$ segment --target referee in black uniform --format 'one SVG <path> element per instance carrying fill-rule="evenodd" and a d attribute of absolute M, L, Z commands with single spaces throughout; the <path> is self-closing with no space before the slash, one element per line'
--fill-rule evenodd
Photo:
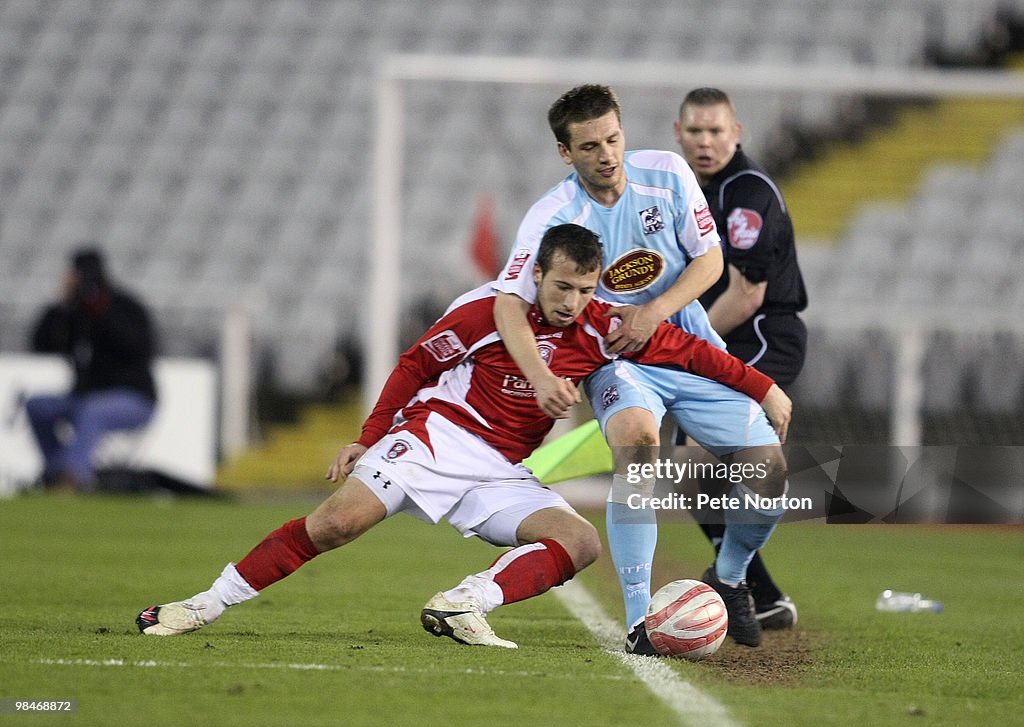
<path fill-rule="evenodd" d="M 717 88 L 698 88 L 687 94 L 680 107 L 678 119 L 674 125 L 676 139 L 698 179 L 720 232 L 726 265 L 721 278 L 700 297 L 714 329 L 724 338 L 730 353 L 768 375 L 783 387 L 795 381 L 805 361 L 807 331 L 798 314 L 807 307 L 807 295 L 796 255 L 793 226 L 780 190 L 768 175 L 742 151 L 739 141 L 742 129 L 729 96 Z M 759 554 L 755 555 L 748 568 L 748 579 L 759 619 L 765 628 L 784 628 L 796 622 L 796 608 L 773 581 Z M 720 544 L 725 525 L 707 523 L 700 525 L 717 549 Z"/>

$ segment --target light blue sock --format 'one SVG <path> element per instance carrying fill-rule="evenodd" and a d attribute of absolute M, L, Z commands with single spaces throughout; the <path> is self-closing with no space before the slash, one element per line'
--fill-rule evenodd
<path fill-rule="evenodd" d="M 648 497 L 653 495 L 654 481 L 628 485 L 624 476 L 615 474 L 606 509 L 606 520 L 609 548 L 618 576 L 623 595 L 626 615 L 626 625 L 628 630 L 645 617 L 651 594 L 651 567 L 657 543 L 657 519 L 655 508 L 636 508 L 637 498 L 629 499 L 627 494 L 641 494 Z"/>
<path fill-rule="evenodd" d="M 715 568 L 718 579 L 728 585 L 734 586 L 745 580 L 747 567 L 755 552 L 765 545 L 785 511 L 780 499 L 773 501 L 771 506 L 759 508 L 752 504 L 748 506 L 745 499 L 747 495 L 754 496 L 753 492 L 743 484 L 738 484 L 730 491 L 730 496 L 740 500 L 741 508 L 726 510 L 725 515 L 726 528 L 722 544 L 715 563 Z"/>

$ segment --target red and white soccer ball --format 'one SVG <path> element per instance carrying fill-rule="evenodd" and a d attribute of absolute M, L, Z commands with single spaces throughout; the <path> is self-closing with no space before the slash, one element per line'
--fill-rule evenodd
<path fill-rule="evenodd" d="M 721 596 L 708 585 L 700 581 L 689 579 L 684 579 L 668 583 L 654 594 L 649 605 L 645 620 L 647 635 L 653 647 L 661 654 L 667 656 L 676 656 L 692 661 L 698 661 L 716 652 L 726 637 L 728 618 L 726 608 Z"/>

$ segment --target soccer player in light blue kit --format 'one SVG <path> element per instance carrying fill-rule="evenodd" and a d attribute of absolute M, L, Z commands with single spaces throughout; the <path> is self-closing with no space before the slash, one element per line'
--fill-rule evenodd
<path fill-rule="evenodd" d="M 580 398 L 574 386 L 550 373 L 527 323 L 526 311 L 537 295 L 530 272 L 544 230 L 571 221 L 598 233 L 606 251 L 598 296 L 624 305 L 614 311 L 622 324 L 604 339 L 609 352 L 629 352 L 643 348 L 660 320 L 668 320 L 724 349 L 697 297 L 719 278 L 724 264 L 714 220 L 692 171 L 679 155 L 665 151 L 626 151 L 619 102 L 608 86 L 583 85 L 566 92 L 549 110 L 548 118 L 561 158 L 576 170 L 532 206 L 520 225 L 512 255 L 497 280 L 496 319 L 505 344 L 536 391 L 538 405 L 551 417 L 562 418 Z M 729 494 L 743 505 L 726 512 L 726 532 L 720 553 L 703 578 L 724 597 L 729 616 L 729 634 L 739 643 L 757 647 L 762 637 L 745 581 L 746 567 L 755 552 L 766 543 L 782 514 L 787 470 L 779 439 L 785 437 L 784 424 L 777 433 L 755 401 L 715 382 L 677 370 L 618 361 L 603 367 L 585 381 L 587 394 L 616 460 L 607 508 L 608 540 L 625 601 L 628 653 L 653 654 L 642 622 L 650 599 L 650 572 L 657 539 L 656 511 L 629 506 L 631 494 L 652 494 L 655 478 L 628 478 L 629 466 L 656 460 L 661 420 L 667 410 L 697 442 L 730 465 L 748 464 L 758 475 L 735 484 Z M 748 493 L 772 499 L 770 505 L 746 505 Z"/>

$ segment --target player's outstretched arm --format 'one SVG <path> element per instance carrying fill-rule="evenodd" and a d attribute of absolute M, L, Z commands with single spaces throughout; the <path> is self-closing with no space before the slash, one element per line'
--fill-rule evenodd
<path fill-rule="evenodd" d="M 761 405 L 769 420 L 779 437 L 781 443 L 785 443 L 792 414 L 792 402 L 777 384 L 773 384 L 762 401 Z"/>
<path fill-rule="evenodd" d="M 760 403 L 781 441 L 785 441 L 792 414 L 792 402 L 777 384 L 768 376 L 745 364 L 741 360 L 714 346 L 707 341 L 667 322 L 661 324 L 647 346 L 638 353 L 628 357 L 641 363 L 679 366 L 688 371 L 724 384 L 751 397 Z"/>
<path fill-rule="evenodd" d="M 535 391 L 537 404 L 547 416 L 558 419 L 568 417 L 571 407 L 582 400 L 575 384 L 552 373 L 539 354 L 533 332 L 526 317 L 530 307 L 526 301 L 513 294 L 499 292 L 496 296 L 494 307 L 495 323 L 507 350 Z"/>
<path fill-rule="evenodd" d="M 342 448 L 329 468 L 326 475 L 326 479 L 335 482 L 346 479 L 351 472 L 357 460 L 366 452 L 368 448 L 358 443 L 351 443 Z"/>

